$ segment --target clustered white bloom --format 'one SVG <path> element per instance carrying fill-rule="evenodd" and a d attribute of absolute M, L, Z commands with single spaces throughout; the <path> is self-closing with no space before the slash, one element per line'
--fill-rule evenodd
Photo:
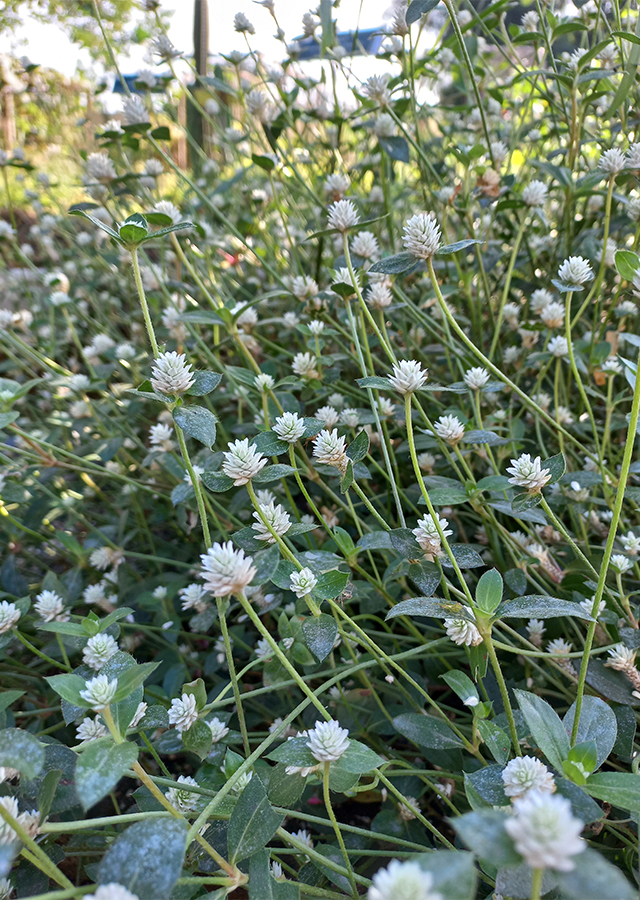
<path fill-rule="evenodd" d="M 524 188 L 522 196 L 524 203 L 530 207 L 542 207 L 547 199 L 548 189 L 544 183 L 538 180 L 533 180 L 529 185 Z"/>
<path fill-rule="evenodd" d="M 549 469 L 543 469 L 541 465 L 542 461 L 540 457 L 531 458 L 530 454 L 523 454 L 517 459 L 511 459 L 512 466 L 507 468 L 507 472 L 512 476 L 508 479 L 510 483 L 526 489 L 532 493 L 538 493 L 551 477 L 551 473 Z"/>
<path fill-rule="evenodd" d="M 378 870 L 373 877 L 371 886 L 368 891 L 367 900 L 444 900 L 443 895 L 432 889 L 433 883 L 433 875 L 423 870 L 417 862 L 393 860 L 388 867 Z"/>
<path fill-rule="evenodd" d="M 535 757 L 524 756 L 515 758 L 508 763 L 502 773 L 505 795 L 512 798 L 518 798 L 526 795 L 529 791 L 534 790 L 544 793 L 553 793 L 555 789 L 555 781 L 553 776 L 542 762 Z"/>
<path fill-rule="evenodd" d="M 338 760 L 348 749 L 350 742 L 348 738 L 349 731 L 341 727 L 336 720 L 316 721 L 314 729 L 309 731 L 307 744 L 314 758 L 320 762 L 330 762 Z"/>
<path fill-rule="evenodd" d="M 580 836 L 584 823 L 572 815 L 570 801 L 558 795 L 536 791 L 529 791 L 524 797 L 513 799 L 514 815 L 505 821 L 505 829 L 514 842 L 515 847 L 530 867 L 534 869 L 552 869 L 558 871 L 571 871 L 576 866 L 572 857 L 586 850 L 586 843 Z"/>
<path fill-rule="evenodd" d="M 84 895 L 83 900 L 138 900 L 138 896 L 129 891 L 126 887 L 112 881 L 111 883 L 103 884 L 98 887 L 95 893 Z"/>
<path fill-rule="evenodd" d="M 280 537 L 286 533 L 291 526 L 291 520 L 289 515 L 282 505 L 271 502 L 260 506 L 260 511 L 254 511 L 253 516 L 257 521 L 252 524 L 252 528 L 257 534 L 257 539 L 264 541 L 269 544 L 275 544 L 276 538 L 272 532 Z"/>
<path fill-rule="evenodd" d="M 55 591 L 45 590 L 38 595 L 34 604 L 34 608 L 42 618 L 44 622 L 61 621 L 68 621 L 69 617 L 69 613 L 65 611 L 63 598 L 58 595 Z"/>
<path fill-rule="evenodd" d="M 486 385 L 490 378 L 489 372 L 483 367 L 472 367 L 464 373 L 463 379 L 466 385 L 471 389 L 476 390 L 480 390 Z"/>
<path fill-rule="evenodd" d="M 98 671 L 118 652 L 118 645 L 115 639 L 109 634 L 104 633 L 93 636 L 89 639 L 83 650 L 83 662 L 92 668 Z"/>
<path fill-rule="evenodd" d="M 85 690 L 80 691 L 80 695 L 95 711 L 99 711 L 106 707 L 112 702 L 117 690 L 117 678 L 113 679 L 109 679 L 107 675 L 99 675 L 86 682 Z"/>
<path fill-rule="evenodd" d="M 572 286 L 572 289 L 580 289 L 583 284 L 593 278 L 593 272 L 589 263 L 583 257 L 577 256 L 572 256 L 565 260 L 558 269 L 558 279 L 564 284 Z"/>
<path fill-rule="evenodd" d="M 426 555 L 433 557 L 438 555 L 442 550 L 441 538 L 432 515 L 427 513 L 423 518 L 418 520 L 417 527 L 412 531 L 418 543 Z M 445 538 L 450 536 L 453 532 L 448 527 L 448 520 L 436 513 L 438 523 Z"/>
<path fill-rule="evenodd" d="M 319 463 L 328 465 L 333 467 L 344 473 L 347 470 L 348 460 L 346 453 L 346 439 L 342 436 L 338 436 L 337 428 L 332 430 L 323 429 L 316 437 L 313 442 L 313 456 Z"/>
<path fill-rule="evenodd" d="M 403 228 L 404 232 L 403 243 L 407 251 L 419 259 L 431 259 L 437 252 L 441 244 L 441 235 L 440 228 L 433 216 L 427 213 L 418 213 L 410 218 Z"/>
<path fill-rule="evenodd" d="M 472 622 L 460 617 L 446 617 L 444 620 L 445 629 L 448 636 L 456 645 L 476 646 L 482 643 L 482 637 L 477 627 Z"/>
<path fill-rule="evenodd" d="M 318 579 L 309 567 L 303 567 L 300 571 L 291 573 L 290 578 L 290 588 L 299 598 L 311 593 L 317 584 Z"/>
<path fill-rule="evenodd" d="M 464 435 L 464 426 L 456 416 L 452 415 L 443 415 L 434 424 L 434 428 L 437 435 L 448 444 L 454 446 L 461 440 Z"/>
<path fill-rule="evenodd" d="M 400 360 L 398 363 L 393 365 L 393 375 L 386 376 L 392 388 L 404 395 L 410 394 L 416 391 L 425 384 L 428 378 L 428 371 L 422 369 L 421 363 L 415 360 Z"/>
<path fill-rule="evenodd" d="M 202 576 L 206 589 L 216 597 L 221 597 L 242 592 L 246 586 L 250 584 L 256 573 L 252 557 L 246 557 L 243 549 L 235 550 L 230 541 L 223 544 L 216 543 L 201 555 L 202 569 Z"/>
<path fill-rule="evenodd" d="M 624 169 L 627 164 L 627 160 L 624 153 L 617 148 L 612 148 L 602 153 L 598 163 L 599 168 L 607 175 L 617 175 Z"/>
<path fill-rule="evenodd" d="M 345 232 L 359 223 L 359 215 L 352 201 L 344 199 L 335 202 L 329 207 L 328 218 L 328 226 L 341 232 Z"/>
<path fill-rule="evenodd" d="M 4 796 L 0 798 L 0 805 L 17 823 L 21 828 L 25 830 L 30 837 L 34 837 L 38 834 L 40 821 L 40 815 L 36 810 L 20 812 L 17 798 L 12 796 Z M 18 840 L 18 836 L 9 823 L 0 818 L 0 845 L 12 843 Z"/>
<path fill-rule="evenodd" d="M 249 444 L 249 438 L 228 443 L 228 450 L 223 453 L 222 469 L 225 475 L 233 479 L 234 485 L 239 486 L 248 483 L 268 462 L 267 458 L 262 455 L 253 444 Z"/>
<path fill-rule="evenodd" d="M 196 699 L 193 694 L 183 693 L 181 698 L 174 698 L 168 711 L 169 723 L 174 726 L 179 733 L 187 732 L 198 719 L 198 712 L 196 706 Z"/>
<path fill-rule="evenodd" d="M 296 413 L 288 412 L 284 412 L 281 417 L 276 417 L 273 430 L 280 439 L 292 444 L 296 443 L 304 434 L 306 426 L 303 419 Z"/>
<path fill-rule="evenodd" d="M 206 723 L 210 729 L 212 735 L 212 739 L 214 744 L 219 742 L 229 733 L 229 729 L 217 716 L 212 719 L 206 721 Z"/>
<path fill-rule="evenodd" d="M 168 790 L 165 795 L 167 799 L 179 812 L 184 813 L 192 811 L 196 809 L 198 802 L 199 795 L 185 788 L 175 787 Z M 179 776 L 176 784 L 199 787 L 197 781 L 190 776 Z"/>
<path fill-rule="evenodd" d="M 187 363 L 185 355 L 171 351 L 159 354 L 152 368 L 151 385 L 158 393 L 172 396 L 184 393 L 192 386 L 195 380 L 195 376 L 191 369 L 191 365 Z"/>
<path fill-rule="evenodd" d="M 93 718 L 86 716 L 76 730 L 76 738 L 83 743 L 92 741 L 106 736 L 108 733 L 106 726 L 100 721 L 98 717 Z"/>

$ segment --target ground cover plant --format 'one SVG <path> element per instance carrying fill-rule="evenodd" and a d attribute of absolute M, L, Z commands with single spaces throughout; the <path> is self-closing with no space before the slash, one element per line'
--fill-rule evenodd
<path fill-rule="evenodd" d="M 19 146 L 0 153 L 6 212 L 0 224 L 2 298 L 0 344 L 0 898 L 139 900 L 366 898 L 370 900 L 473 900 L 477 898 L 631 898 L 637 895 L 640 798 L 636 730 L 639 703 L 640 462 L 634 451 L 639 419 L 640 173 L 637 67 L 640 60 L 640 19 L 633 3 L 518 6 L 507 0 L 480 7 L 416 0 L 399 4 L 379 54 L 382 74 L 357 79 L 331 3 L 303 15 L 302 30 L 325 60 L 325 78 L 312 79 L 299 59 L 302 45 L 281 34 L 283 65 L 266 65 L 246 15 L 234 16 L 247 51 L 229 55 L 188 93 L 202 130 L 186 132 L 193 164 L 185 169 L 174 160 L 180 84 L 142 72 L 120 116 L 87 133 L 87 152 L 79 159 L 86 200 L 69 207 Z M 165 75 L 183 54 L 169 42 L 157 0 L 146 0 L 150 48 Z M 86 20 L 118 75 L 107 4 L 93 3 Z M 278 6 L 266 0 L 255 8 L 278 28 Z"/>

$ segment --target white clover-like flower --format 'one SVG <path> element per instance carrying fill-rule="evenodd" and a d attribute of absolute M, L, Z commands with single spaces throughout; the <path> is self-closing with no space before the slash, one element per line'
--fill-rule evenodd
<path fill-rule="evenodd" d="M 519 798 L 526 795 L 530 790 L 536 790 L 542 793 L 553 793 L 555 789 L 555 783 L 553 775 L 543 763 L 536 757 L 524 756 L 512 759 L 501 773 L 504 784 L 504 792 L 506 796 L 513 798 Z"/>
<path fill-rule="evenodd" d="M 406 223 L 404 227 L 403 243 L 406 250 L 418 259 L 429 259 L 433 257 L 441 245 L 441 233 L 440 228 L 434 217 L 430 214 L 422 212 L 412 216 Z"/>
<path fill-rule="evenodd" d="M 386 106 L 390 103 L 391 95 L 388 86 L 389 75 L 385 74 L 383 75 L 374 75 L 369 77 L 362 87 L 363 94 L 374 102 L 382 106 Z"/>
<path fill-rule="evenodd" d="M 179 812 L 184 813 L 192 811 L 196 809 L 198 803 L 199 795 L 184 788 L 177 787 L 169 789 L 166 793 L 166 798 Z M 190 776 L 178 776 L 177 785 L 186 785 L 199 787 L 197 781 Z"/>
<path fill-rule="evenodd" d="M 337 428 L 332 430 L 323 429 L 315 438 L 313 442 L 313 456 L 319 463 L 332 466 L 344 473 L 347 469 L 348 461 L 346 454 L 346 439 L 342 436 L 338 436 Z"/>
<path fill-rule="evenodd" d="M 470 389 L 479 390 L 486 385 L 490 378 L 490 373 L 483 367 L 472 367 L 464 373 L 463 379 L 465 383 Z"/>
<path fill-rule="evenodd" d="M 533 618 L 529 620 L 527 627 L 529 641 L 539 648 L 542 644 L 543 636 L 546 630 L 543 620 Z"/>
<path fill-rule="evenodd" d="M 198 712 L 196 706 L 196 697 L 192 694 L 183 693 L 180 699 L 174 698 L 171 703 L 171 706 L 168 712 L 169 723 L 175 726 L 176 730 L 181 734 L 189 730 L 198 719 Z"/>
<path fill-rule="evenodd" d="M 561 657 L 566 656 L 572 652 L 572 645 L 561 638 L 557 638 L 547 643 L 547 652 L 555 656 Z"/>
<path fill-rule="evenodd" d="M 378 257 L 380 252 L 377 238 L 372 232 L 366 231 L 360 231 L 354 238 L 351 245 L 351 251 L 356 255 L 366 260 L 372 261 Z"/>
<path fill-rule="evenodd" d="M 42 618 L 44 622 L 61 621 L 68 621 L 69 617 L 69 613 L 65 611 L 63 598 L 58 595 L 55 591 L 45 590 L 38 595 L 34 604 L 34 609 Z"/>
<path fill-rule="evenodd" d="M 568 358 L 569 354 L 569 348 L 567 338 L 561 335 L 557 335 L 549 341 L 547 348 L 549 353 L 556 358 L 560 359 L 563 358 Z"/>
<path fill-rule="evenodd" d="M 356 428 L 360 420 L 360 411 L 356 408 L 345 408 L 340 414 L 340 423 L 350 428 Z"/>
<path fill-rule="evenodd" d="M 285 412 L 280 417 L 276 417 L 273 430 L 278 437 L 282 440 L 292 444 L 296 443 L 303 435 L 306 427 L 303 419 L 297 413 Z"/>
<path fill-rule="evenodd" d="M 330 762 L 338 760 L 348 749 L 350 742 L 348 738 L 349 731 L 341 727 L 336 720 L 316 721 L 314 729 L 309 731 L 307 744 L 314 758 L 320 762 Z"/>
<path fill-rule="evenodd" d="M 309 567 L 303 567 L 300 571 L 291 573 L 290 578 L 290 588 L 299 598 L 311 593 L 317 584 L 318 580 Z"/>
<path fill-rule="evenodd" d="M 148 704 L 145 702 L 141 701 L 138 705 L 133 717 L 128 727 L 129 729 L 133 729 L 137 727 L 145 716 L 147 710 Z"/>
<path fill-rule="evenodd" d="M 14 627 L 22 615 L 20 611 L 14 604 L 7 601 L 0 601 L 0 634 L 4 634 Z"/>
<path fill-rule="evenodd" d="M 418 543 L 425 553 L 432 556 L 438 555 L 442 549 L 440 536 L 433 518 L 431 514 L 426 514 L 423 518 L 418 520 L 417 526 L 412 531 Z M 438 523 L 445 537 L 449 537 L 453 533 L 448 527 L 448 520 L 436 513 Z"/>
<path fill-rule="evenodd" d="M 95 711 L 99 711 L 108 706 L 112 701 L 115 695 L 117 688 L 117 678 L 111 680 L 105 675 L 99 675 L 86 682 L 85 690 L 80 691 L 80 695 L 84 700 L 88 702 Z"/>
<path fill-rule="evenodd" d="M 359 215 L 352 201 L 345 199 L 334 202 L 329 208 L 328 215 L 328 227 L 332 229 L 336 229 L 341 232 L 345 232 L 359 223 Z"/>
<path fill-rule="evenodd" d="M 464 426 L 456 416 L 452 415 L 446 415 L 440 417 L 434 424 L 434 428 L 437 435 L 444 441 L 454 447 L 464 436 Z"/>
<path fill-rule="evenodd" d="M 340 415 L 336 409 L 329 405 L 325 405 L 317 410 L 315 416 L 323 422 L 326 428 L 330 429 L 337 425 L 340 418 Z"/>
<path fill-rule="evenodd" d="M 105 151 L 88 154 L 86 165 L 87 176 L 93 181 L 106 183 L 116 177 L 116 171 L 113 162 Z"/>
<path fill-rule="evenodd" d="M 428 374 L 427 370 L 423 370 L 421 363 L 415 360 L 400 360 L 398 363 L 393 365 L 393 375 L 388 375 L 387 377 L 391 387 L 404 395 L 413 393 L 425 384 L 428 378 Z"/>
<path fill-rule="evenodd" d="M 622 151 L 617 148 L 612 148 L 602 153 L 597 166 L 606 174 L 610 176 L 619 174 L 625 167 L 628 161 Z"/>
<path fill-rule="evenodd" d="M 619 539 L 626 553 L 630 556 L 637 556 L 640 551 L 640 536 L 636 536 L 630 529 L 627 534 L 620 537 Z"/>
<path fill-rule="evenodd" d="M 592 613 L 595 595 L 590 598 L 582 600 L 579 605 L 585 611 L 590 617 Z M 599 603 L 595 618 L 599 618 L 602 613 L 606 607 L 606 603 L 603 599 Z"/>
<path fill-rule="evenodd" d="M 627 557 L 621 554 L 614 554 L 611 558 L 611 565 L 616 569 L 622 574 L 623 574 L 630 570 L 633 564 L 631 562 Z"/>
<path fill-rule="evenodd" d="M 168 37 L 161 33 L 154 42 L 153 49 L 154 54 L 165 60 L 169 60 L 181 56 L 180 52 L 174 46 Z"/>
<path fill-rule="evenodd" d="M 222 469 L 225 475 L 233 479 L 235 486 L 245 485 L 267 464 L 268 459 L 261 454 L 253 444 L 249 444 L 249 439 L 245 439 L 228 443 L 228 450 L 223 453 Z"/>
<path fill-rule="evenodd" d="M 291 282 L 291 292 L 300 300 L 307 300 L 317 295 L 319 291 L 318 283 L 310 276 L 295 276 Z"/>
<path fill-rule="evenodd" d="M 544 485 L 549 481 L 551 474 L 550 469 L 542 469 L 540 456 L 533 458 L 528 454 L 523 454 L 517 459 L 511 459 L 512 466 L 507 468 L 507 472 L 512 476 L 508 479 L 510 483 L 518 487 L 522 487 L 533 493 L 539 492 Z"/>
<path fill-rule="evenodd" d="M 124 558 L 123 551 L 117 548 L 103 547 L 99 547 L 92 551 L 89 561 L 92 566 L 102 571 L 112 566 L 116 568 L 120 565 Z"/>
<path fill-rule="evenodd" d="M 240 593 L 253 579 L 256 573 L 252 557 L 246 557 L 243 550 L 235 550 L 230 541 L 223 544 L 215 543 L 206 553 L 201 555 L 202 569 L 202 576 L 206 588 L 213 596 L 220 597 Z"/>
<path fill-rule="evenodd" d="M 181 222 L 183 218 L 179 208 L 170 201 L 162 200 L 156 203 L 154 207 L 154 212 L 164 215 L 170 218 L 173 224 L 177 224 Z"/>
<path fill-rule="evenodd" d="M 265 639 L 260 639 L 257 643 L 254 651 L 257 658 L 260 659 L 267 659 L 273 655 L 273 650 L 269 642 Z"/>
<path fill-rule="evenodd" d="M 320 320 L 313 320 L 309 322 L 308 327 L 310 331 L 314 336 L 318 337 L 323 333 L 326 326 L 324 322 Z"/>
<path fill-rule="evenodd" d="M 85 717 L 76 730 L 76 738 L 83 743 L 93 741 L 108 735 L 108 731 L 106 727 L 98 718 Z"/>
<path fill-rule="evenodd" d="M 181 599 L 182 610 L 194 609 L 198 612 L 203 612 L 207 608 L 206 592 L 203 586 L 196 583 L 193 583 L 177 591 Z"/>
<path fill-rule="evenodd" d="M 365 299 L 368 305 L 375 309 L 384 309 L 391 305 L 393 298 L 389 285 L 385 282 L 375 282 L 369 285 Z"/>
<path fill-rule="evenodd" d="M 13 891 L 13 886 L 8 879 L 3 877 L 4 878 L 0 878 L 0 900 L 9 900 Z"/>
<path fill-rule="evenodd" d="M 535 313 L 539 313 L 550 303 L 554 301 L 554 294 L 545 289 L 537 289 L 531 294 L 530 303 L 531 311 Z"/>
<path fill-rule="evenodd" d="M 141 124 L 149 122 L 149 114 L 142 99 L 138 96 L 134 95 L 125 99 L 123 103 L 123 116 L 126 125 L 132 125 Z"/>
<path fill-rule="evenodd" d="M 609 648 L 608 653 L 610 657 L 604 664 L 614 669 L 624 672 L 635 667 L 635 663 L 636 651 L 627 647 L 623 643 L 618 643 L 613 647 Z"/>
<path fill-rule="evenodd" d="M 263 504 L 259 507 L 262 517 L 258 511 L 254 511 L 253 516 L 257 521 L 250 526 L 257 534 L 257 539 L 265 542 L 269 544 L 274 544 L 277 540 L 263 521 L 263 517 L 275 534 L 281 537 L 288 531 L 291 526 L 291 520 L 289 515 L 285 509 L 279 504 L 276 505 L 273 501 L 267 504 Z"/>
<path fill-rule="evenodd" d="M 270 100 L 268 95 L 263 91 L 254 87 L 246 97 L 247 112 L 263 124 L 269 124 L 277 115 L 277 110 L 274 104 Z"/>
<path fill-rule="evenodd" d="M 557 302 L 551 302 L 540 311 L 540 319 L 550 329 L 562 327 L 564 325 L 565 309 L 561 303 Z"/>
<path fill-rule="evenodd" d="M 296 374 L 308 378 L 317 378 L 318 374 L 316 369 L 317 359 L 310 351 L 295 354 L 292 364 L 292 371 Z"/>
<path fill-rule="evenodd" d="M 158 449 L 164 451 L 169 451 L 173 450 L 175 445 L 171 438 L 173 434 L 173 428 L 163 423 L 158 423 L 150 427 L 149 434 L 151 448 Z"/>
<path fill-rule="evenodd" d="M 82 373 L 79 373 L 72 376 L 68 379 L 68 386 L 71 391 L 76 392 L 81 392 L 88 389 L 90 386 L 90 379 Z"/>
<path fill-rule="evenodd" d="M 446 617 L 443 623 L 448 636 L 456 645 L 476 646 L 482 643 L 482 637 L 479 631 L 475 625 L 465 619 L 456 617 Z"/>
<path fill-rule="evenodd" d="M 255 34 L 255 28 L 246 15 L 241 12 L 235 14 L 233 22 L 235 31 L 240 33 Z"/>
<path fill-rule="evenodd" d="M 513 801 L 514 815 L 505 821 L 505 829 L 514 842 L 515 848 L 529 866 L 534 869 L 550 869 L 558 871 L 571 871 L 575 866 L 572 857 L 586 850 L 586 843 L 580 836 L 585 824 L 572 815 L 570 801 L 561 796 L 531 790 L 526 796 Z"/>
<path fill-rule="evenodd" d="M 558 279 L 564 284 L 571 285 L 578 288 L 586 282 L 593 278 L 593 272 L 588 261 L 579 256 L 572 257 L 564 260 L 558 271 Z"/>
<path fill-rule="evenodd" d="M 104 633 L 93 636 L 89 639 L 83 650 L 83 662 L 98 672 L 118 651 L 118 645 L 115 639 L 109 634 Z"/>
<path fill-rule="evenodd" d="M 618 360 L 614 357 L 610 357 L 603 362 L 600 367 L 602 372 L 609 375 L 617 375 L 622 373 L 622 367 Z"/>
<path fill-rule="evenodd" d="M 323 186 L 325 192 L 332 195 L 336 201 L 342 198 L 342 197 L 348 190 L 350 186 L 350 180 L 347 175 L 340 173 L 331 173 L 326 179 Z"/>
<path fill-rule="evenodd" d="M 444 900 L 443 895 L 432 889 L 433 883 L 433 878 L 432 874 L 423 870 L 417 862 L 392 860 L 388 867 L 378 870 L 373 877 L 371 886 L 368 891 L 367 900 Z"/>
<path fill-rule="evenodd" d="M 539 20 L 538 13 L 534 11 L 529 11 L 522 16 L 521 23 L 524 30 L 531 33 L 537 32 Z"/>
<path fill-rule="evenodd" d="M 156 359 L 152 368 L 151 384 L 155 391 L 162 394 L 171 396 L 184 393 L 192 386 L 195 380 L 195 376 L 191 369 L 191 364 L 187 363 L 185 355 L 171 351 L 163 353 Z"/>
<path fill-rule="evenodd" d="M 640 143 L 632 143 L 627 151 L 626 167 L 632 169 L 640 169 Z M 611 45 L 613 49 L 616 45 Z"/>
<path fill-rule="evenodd" d="M 214 744 L 219 742 L 229 733 L 229 729 L 217 716 L 212 719 L 205 722 L 210 729 L 213 741 Z"/>
<path fill-rule="evenodd" d="M 138 896 L 129 891 L 128 889 L 117 883 L 113 882 L 106 884 L 100 885 L 94 894 L 88 894 L 83 896 L 82 900 L 138 900 Z"/>

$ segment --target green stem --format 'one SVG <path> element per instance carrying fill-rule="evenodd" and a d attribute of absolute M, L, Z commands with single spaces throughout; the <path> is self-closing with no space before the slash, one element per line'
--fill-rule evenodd
<path fill-rule="evenodd" d="M 140 270 L 137 246 L 129 248 L 133 267 L 134 277 L 146 328 L 154 357 L 157 359 L 160 353 L 151 318 Z"/>
<path fill-rule="evenodd" d="M 323 768 L 323 792 L 325 807 L 331 821 L 340 847 L 347 871 L 353 897 L 357 900 L 359 895 L 351 863 L 346 848 L 341 830 L 331 803 L 330 790 L 330 762 L 325 760 Z"/>
<path fill-rule="evenodd" d="M 484 644 L 487 650 L 499 688 L 508 722 L 511 740 L 516 755 L 521 757 L 522 753 L 519 743 L 515 721 L 506 684 L 491 636 L 491 627 L 489 623 L 485 629 L 480 629 L 482 634 Z"/>
<path fill-rule="evenodd" d="M 195 473 L 187 447 L 183 432 L 179 425 L 174 421 L 176 433 L 182 456 L 190 478 L 194 491 L 198 508 L 205 544 L 208 549 L 211 545 L 211 540 L 205 504 L 201 484 L 198 477 Z"/>
<path fill-rule="evenodd" d="M 545 869 L 537 868 L 532 870 L 531 899 L 532 900 L 540 900 L 541 894 L 542 882 Z"/>

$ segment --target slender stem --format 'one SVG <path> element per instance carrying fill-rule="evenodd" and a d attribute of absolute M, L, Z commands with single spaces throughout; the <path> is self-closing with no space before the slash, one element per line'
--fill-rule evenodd
<path fill-rule="evenodd" d="M 541 894 L 542 882 L 545 869 L 537 868 L 532 870 L 531 900 L 540 900 Z"/>
<path fill-rule="evenodd" d="M 516 755 L 521 757 L 522 753 L 519 743 L 515 721 L 506 683 L 501 668 L 493 643 L 491 635 L 491 627 L 489 623 L 486 628 L 480 628 L 482 635 L 484 644 L 487 650 L 499 688 L 509 727 L 511 741 Z"/>
<path fill-rule="evenodd" d="M 142 280 L 138 257 L 138 251 L 136 247 L 131 247 L 130 252 L 134 273 L 134 277 L 144 319 L 154 358 L 158 357 L 160 353 L 150 313 Z"/>
<path fill-rule="evenodd" d="M 190 478 L 194 491 L 198 508 L 205 544 L 207 548 L 211 546 L 211 540 L 206 508 L 201 484 L 194 470 L 186 444 L 183 431 L 178 424 L 174 421 L 177 436 L 182 456 Z"/>
<path fill-rule="evenodd" d="M 242 735 L 244 750 L 247 756 L 250 752 L 250 745 L 240 690 L 234 662 L 231 642 L 226 621 L 226 602 L 224 598 L 216 598 L 218 612 L 218 616 L 225 649 L 225 654 L 234 696 L 241 734 Z"/>
<path fill-rule="evenodd" d="M 344 841 L 343 836 L 332 806 L 330 794 L 330 761 L 325 761 L 323 767 L 323 794 L 325 807 L 333 826 L 343 857 L 347 871 L 353 897 L 357 900 L 359 895 L 351 864 Z"/>
<path fill-rule="evenodd" d="M 494 335 L 488 357 L 492 360 L 500 337 L 500 332 L 503 319 L 504 309 L 508 297 L 514 268 L 527 221 L 526 216 L 524 216 L 520 225 L 507 270 L 503 291 L 501 297 L 497 321 L 494 327 Z"/>

